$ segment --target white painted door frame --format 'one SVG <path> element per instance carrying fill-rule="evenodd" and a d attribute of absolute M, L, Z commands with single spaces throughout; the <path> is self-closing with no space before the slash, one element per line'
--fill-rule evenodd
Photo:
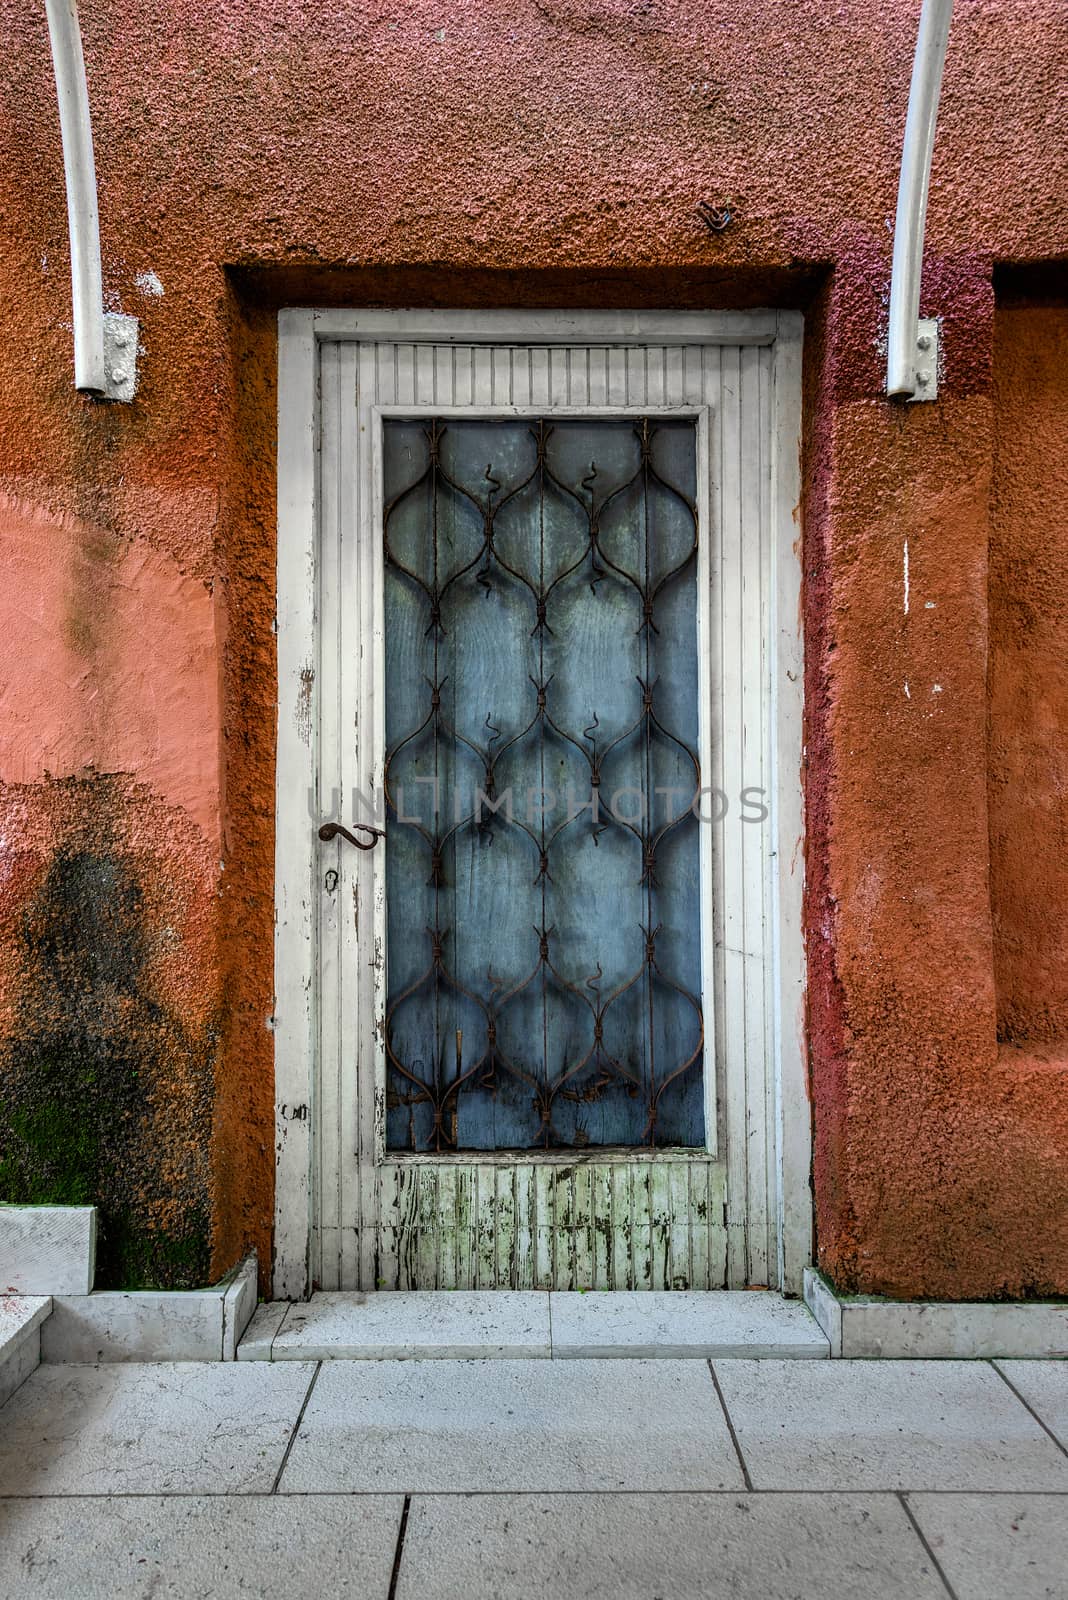
<path fill-rule="evenodd" d="M 738 540 L 760 526 L 760 551 L 733 575 L 739 629 L 760 640 L 745 672 L 741 648 L 720 654 L 722 716 L 740 753 L 752 742 L 771 808 L 767 844 L 761 844 L 758 924 L 745 932 L 742 899 L 737 924 L 718 930 L 725 987 L 739 994 L 741 1036 L 725 1046 L 739 1061 L 727 1080 L 727 1137 L 727 1273 L 730 1282 L 745 1282 L 753 1266 L 745 1231 L 754 1183 L 764 1186 L 758 1206 L 766 1216 L 754 1252 L 767 1280 L 795 1294 L 811 1255 L 810 1129 L 803 1042 L 801 723 L 802 697 L 798 532 L 801 318 L 797 313 L 293 311 L 279 317 L 278 590 L 278 698 L 275 987 L 276 1175 L 274 1294 L 302 1298 L 311 1288 L 311 1251 L 318 1232 L 315 1131 L 322 1072 L 341 1072 L 341 1028 L 320 1030 L 323 986 L 336 1010 L 354 999 L 330 964 L 339 942 L 323 935 L 323 876 L 335 866 L 318 841 L 322 765 L 338 771 L 337 729 L 346 718 L 358 722 L 360 687 L 331 682 L 331 713 L 324 718 L 322 641 L 340 634 L 340 608 L 358 603 L 360 588 L 374 587 L 372 551 L 349 551 L 325 580 L 321 557 L 324 518 L 339 519 L 337 443 L 322 426 L 322 347 L 331 345 L 332 374 L 345 362 L 356 394 L 360 353 L 373 362 L 380 347 L 404 348 L 410 361 L 494 359 L 485 347 L 528 352 L 526 411 L 566 409 L 572 392 L 551 377 L 567 350 L 616 351 L 625 367 L 660 349 L 666 390 L 669 358 L 715 371 L 731 445 L 711 472 L 716 533 L 743 489 L 731 462 L 746 459 L 730 379 L 749 382 L 768 445 L 758 478 L 747 479 L 750 507 L 736 519 Z M 750 1081 L 745 1033 L 763 1004 L 765 1037 L 750 1054 L 760 1062 L 760 1082 Z M 696 415 L 708 402 L 707 384 L 689 387 L 689 404 L 677 402 L 688 381 L 681 378 L 667 401 Z M 374 430 L 379 415 L 353 407 L 345 426 Z M 729 901 L 724 873 L 745 874 L 721 849 L 717 880 Z M 533 393 L 538 360 L 545 375 L 545 395 Z M 596 409 L 591 392 L 578 395 L 586 415 Z M 656 399 L 646 376 L 640 404 Z"/>

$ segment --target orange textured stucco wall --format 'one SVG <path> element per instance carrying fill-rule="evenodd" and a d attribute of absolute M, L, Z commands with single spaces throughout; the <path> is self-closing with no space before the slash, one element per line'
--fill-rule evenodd
<path fill-rule="evenodd" d="M 1021 863 L 1001 832 L 998 784 L 1027 753 L 1005 729 L 1021 696 L 1033 729 L 1047 655 L 1004 630 L 1015 541 L 1032 550 L 1034 522 L 997 515 L 990 567 L 991 503 L 1023 505 L 995 445 L 1020 422 L 1027 372 L 995 378 L 1006 336 L 991 282 L 994 265 L 1057 261 L 1068 253 L 1068 18 L 1058 0 L 957 0 L 932 186 L 924 310 L 943 315 L 946 376 L 937 405 L 890 406 L 879 395 L 896 173 L 918 3 L 911 0 L 405 0 L 169 0 L 148 11 L 96 0 L 81 15 L 95 120 L 108 304 L 142 317 L 143 379 L 133 407 L 103 407 L 72 393 L 68 258 L 60 144 L 43 8 L 0 0 L 0 211 L 0 546 L 5 574 L 0 642 L 0 1016 L 0 1178 L 13 1193 L 58 1180 L 41 1149 L 93 1121 L 70 1159 L 104 1197 L 113 1281 L 196 1281 L 254 1242 L 269 1259 L 272 1174 L 274 311 L 283 303 L 799 306 L 806 311 L 804 559 L 806 636 L 809 1004 L 819 1260 L 844 1287 L 944 1296 L 1068 1292 L 1068 1055 L 1053 999 L 1060 954 L 1050 955 L 1046 1001 L 1012 967 Z M 1037 1008 L 1045 1019 L 1041 1059 L 1006 1040 Z M 1066 382 L 1032 344 L 1050 419 Z M 732 204 L 731 228 L 710 235 L 695 212 L 699 201 Z M 58 1128 L 24 1126 L 41 1093 L 59 1098 Z M 912 602 L 903 609 L 904 539 L 909 538 Z M 1049 922 L 1066 911 L 1059 864 Z"/>
<path fill-rule="evenodd" d="M 990 551 L 990 800 L 991 868 L 999 1035 L 1008 1045 L 1054 1045 L 1068 1038 L 1068 794 L 1068 306 L 1007 305 L 998 311 L 995 327 L 995 450 Z"/>

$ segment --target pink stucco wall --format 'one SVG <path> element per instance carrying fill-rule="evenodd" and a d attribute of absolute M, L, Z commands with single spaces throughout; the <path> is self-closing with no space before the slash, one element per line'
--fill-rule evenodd
<path fill-rule="evenodd" d="M 142 318 L 143 379 L 133 407 L 101 407 L 72 393 L 68 260 L 60 146 L 43 8 L 1 0 L 0 531 L 4 575 L 0 658 L 0 827 L 3 833 L 0 1105 L 14 1115 L 62 1060 L 98 1054 L 103 1199 L 139 1235 L 113 1269 L 179 1281 L 228 1264 L 247 1241 L 269 1256 L 273 1153 L 270 1031 L 273 831 L 273 311 L 282 303 L 801 306 L 807 322 L 804 534 L 811 1075 L 819 1260 L 845 1287 L 948 1296 L 1068 1292 L 1068 1045 L 1047 1027 L 1038 1062 L 1024 1032 L 1000 1044 L 988 809 L 988 567 L 995 444 L 1007 411 L 995 392 L 995 267 L 1064 260 L 1068 244 L 1068 16 L 1056 0 L 957 0 L 933 179 L 924 310 L 944 316 L 945 380 L 937 405 L 890 406 L 880 396 L 896 167 L 919 0 L 405 0 L 169 0 L 151 9 L 84 0 L 82 21 L 94 109 L 108 302 Z M 126 921 L 100 934 L 111 963 L 88 965 L 78 927 L 100 912 L 100 883 L 121 884 Z M 113 1037 L 141 1042 L 138 1092 L 115 1089 Z M 711 235 L 696 214 L 698 202 L 730 203 L 735 221 Z M 1012 509 L 996 523 L 1000 551 L 1026 536 Z M 1000 851 L 999 905 L 1011 899 L 1012 852 Z M 1050 504 L 1049 539 L 1068 545 L 1062 505 Z M 901 607 L 903 538 L 917 604 Z M 46 929 L 56 917 L 72 930 L 58 957 Z M 1006 403 L 1016 419 L 1028 387 L 1018 383 Z M 1042 732 L 1061 751 L 1063 718 Z"/>

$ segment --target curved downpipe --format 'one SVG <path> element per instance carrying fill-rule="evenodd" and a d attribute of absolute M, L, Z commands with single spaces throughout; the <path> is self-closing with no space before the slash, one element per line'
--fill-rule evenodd
<path fill-rule="evenodd" d="M 57 90 L 65 170 L 71 261 L 75 362 L 75 387 L 81 391 L 101 395 L 107 390 L 103 318 L 102 281 L 96 178 L 87 87 L 76 0 L 45 0 Z"/>
<path fill-rule="evenodd" d="M 889 317 L 887 395 L 913 397 L 917 390 L 917 339 L 925 225 L 934 137 L 952 12 L 953 0 L 923 0 L 914 60 L 902 154 L 895 227 Z"/>
<path fill-rule="evenodd" d="M 71 263 L 75 365 L 75 387 L 81 392 L 112 399 L 131 400 L 136 386 L 137 319 L 115 314 L 106 317 L 103 308 L 102 275 L 96 178 L 87 84 L 76 0 L 45 0 L 57 91 L 65 171 Z"/>

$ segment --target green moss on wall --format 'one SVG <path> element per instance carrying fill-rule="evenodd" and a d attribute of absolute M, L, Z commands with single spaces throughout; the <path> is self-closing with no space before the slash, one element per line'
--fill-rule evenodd
<path fill-rule="evenodd" d="M 135 861 L 114 850 L 78 850 L 57 852 L 36 894 L 23 911 L 19 932 L 21 971 L 18 1024 L 0 1073 L 0 1200 L 18 1203 L 96 1204 L 100 1213 L 97 1283 L 109 1287 L 192 1287 L 206 1282 L 209 1268 L 209 1214 L 206 1179 L 212 1081 L 211 1039 L 194 1040 L 152 995 L 148 966 L 152 945 Z M 184 1086 L 177 1102 L 185 1112 L 175 1127 L 175 1084 Z"/>

